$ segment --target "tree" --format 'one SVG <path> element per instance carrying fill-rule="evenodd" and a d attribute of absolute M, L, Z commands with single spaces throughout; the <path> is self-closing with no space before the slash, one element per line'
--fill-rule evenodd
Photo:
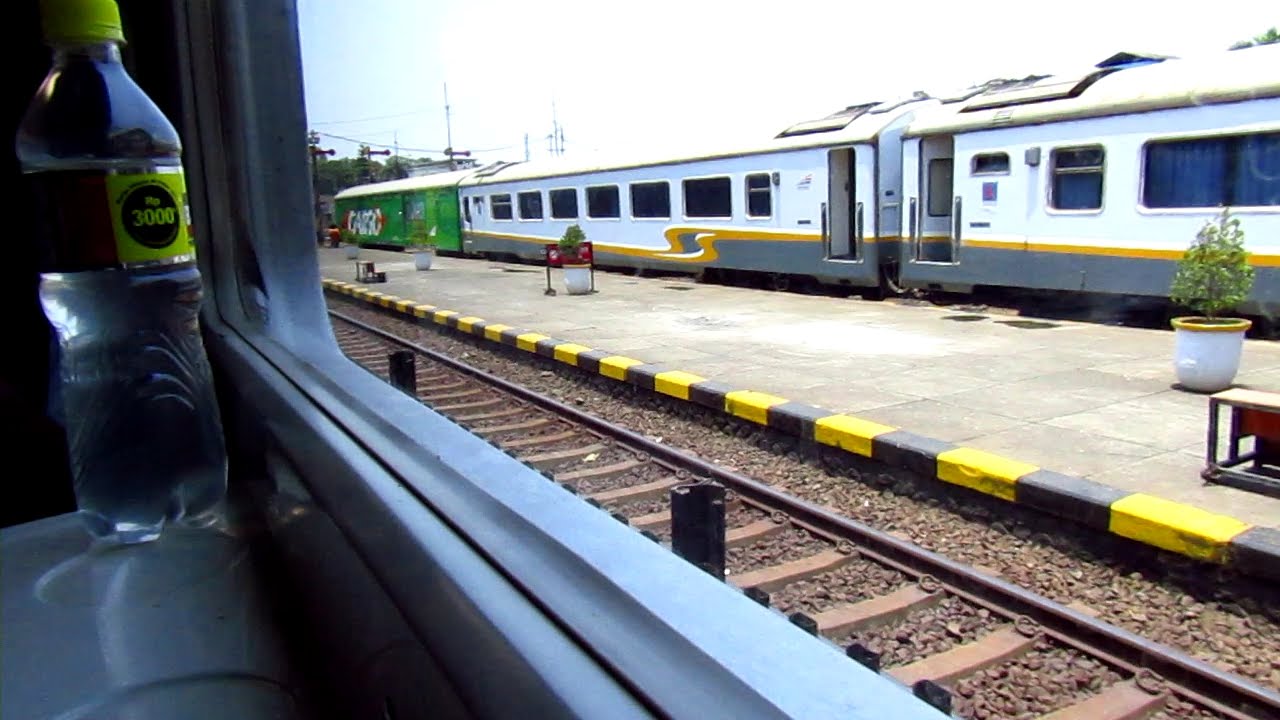
<path fill-rule="evenodd" d="M 317 190 L 320 194 L 332 195 L 346 188 L 361 184 L 363 180 L 356 159 L 346 158 L 328 159 L 322 156 L 317 160 Z"/>
<path fill-rule="evenodd" d="M 381 179 L 388 180 L 407 178 L 409 174 L 408 166 L 411 161 L 397 156 L 392 156 L 381 170 Z"/>
<path fill-rule="evenodd" d="M 1250 40 L 1242 41 L 1233 44 L 1229 50 L 1235 50 L 1264 45 L 1280 43 L 1280 32 L 1276 27 L 1272 27 L 1263 33 L 1254 37 Z"/>
<path fill-rule="evenodd" d="M 1228 209 L 1224 207 L 1216 221 L 1206 222 L 1178 264 L 1171 288 L 1170 297 L 1173 302 L 1190 307 L 1212 322 L 1224 311 L 1233 309 L 1248 298 L 1254 281 L 1254 274 L 1244 244 L 1245 237 L 1238 219 L 1231 217 Z"/>

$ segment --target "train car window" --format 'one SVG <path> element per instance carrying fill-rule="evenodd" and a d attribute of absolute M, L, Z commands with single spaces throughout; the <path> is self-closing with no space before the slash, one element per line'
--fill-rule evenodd
<path fill-rule="evenodd" d="M 496 220 L 512 220 L 513 216 L 511 198 L 509 194 L 490 195 L 491 211 L 492 218 Z"/>
<path fill-rule="evenodd" d="M 471 198 L 468 197 L 463 199 L 463 208 L 464 218 L 467 223 L 470 223 L 472 221 L 471 212 Z"/>
<path fill-rule="evenodd" d="M 517 200 L 518 198 L 519 217 L 523 220 L 541 220 L 543 217 L 543 204 L 541 191 L 527 191 L 518 193 Z"/>
<path fill-rule="evenodd" d="M 1143 186 L 1143 206 L 1150 208 L 1194 208 L 1228 206 L 1280 206 L 1280 133 L 1275 132 L 1222 137 L 1153 142 L 1145 147 Z"/>
<path fill-rule="evenodd" d="M 975 155 L 972 161 L 971 175 L 1008 174 L 1010 169 L 1009 154 L 1002 152 L 998 153 L 986 153 Z"/>
<path fill-rule="evenodd" d="M 578 201 L 576 189 L 569 188 L 550 190 L 551 219 L 570 220 L 578 218 Z"/>
<path fill-rule="evenodd" d="M 731 180 L 727 177 L 689 179 L 683 180 L 684 200 L 684 213 L 686 217 L 700 217 L 727 218 L 732 216 L 731 189 Z"/>
<path fill-rule="evenodd" d="M 745 186 L 747 205 L 747 216 L 755 218 L 767 218 L 771 216 L 772 208 L 770 175 L 766 173 L 754 173 L 746 176 Z"/>
<path fill-rule="evenodd" d="M 655 182 L 634 183 L 629 186 L 631 202 L 631 212 L 633 218 L 670 218 L 670 190 L 668 181 Z"/>
<path fill-rule="evenodd" d="M 953 158 L 935 158 L 928 163 L 928 202 L 927 213 L 933 217 L 945 217 L 951 215 L 951 192 L 953 185 Z"/>
<path fill-rule="evenodd" d="M 1052 208 L 1062 210 L 1099 210 L 1102 206 L 1105 150 L 1098 146 L 1077 148 L 1060 148 L 1053 151 L 1051 164 L 1053 176 L 1050 204 Z"/>
<path fill-rule="evenodd" d="M 587 213 L 589 218 L 598 218 L 607 219 L 620 217 L 620 203 L 618 186 L 613 185 L 609 186 L 587 187 Z"/>

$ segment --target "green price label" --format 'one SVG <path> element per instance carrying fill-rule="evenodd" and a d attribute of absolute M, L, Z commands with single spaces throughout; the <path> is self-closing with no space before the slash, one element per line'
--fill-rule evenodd
<path fill-rule="evenodd" d="M 119 261 L 125 264 L 140 263 L 171 259 L 184 260 L 194 258 L 195 248 L 189 227 L 189 215 L 184 178 L 181 172 L 111 175 L 105 177 Z"/>

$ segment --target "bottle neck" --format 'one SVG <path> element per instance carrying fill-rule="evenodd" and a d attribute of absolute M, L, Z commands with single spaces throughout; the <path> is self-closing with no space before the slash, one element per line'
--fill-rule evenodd
<path fill-rule="evenodd" d="M 54 67 L 62 66 L 74 60 L 90 59 L 95 62 L 120 64 L 121 60 L 120 48 L 117 42 L 108 40 L 94 42 L 80 41 L 59 43 L 52 46 L 54 51 L 53 62 Z"/>

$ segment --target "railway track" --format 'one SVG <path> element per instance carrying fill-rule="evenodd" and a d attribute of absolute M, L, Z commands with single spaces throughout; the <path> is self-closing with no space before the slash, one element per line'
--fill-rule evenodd
<path fill-rule="evenodd" d="M 1006 582 L 988 572 L 962 564 L 605 421 L 331 310 L 335 334 L 344 353 L 374 373 L 405 385 L 406 355 L 413 355 L 412 375 L 419 400 L 658 541 L 670 546 L 672 535 L 672 497 L 711 486 L 723 502 L 724 579 L 786 614 L 793 623 L 844 648 L 850 657 L 894 677 L 961 717 L 1115 720 L 1122 718 L 1280 718 L 1280 693 L 1094 618 L 1088 607 L 1065 606 Z"/>

